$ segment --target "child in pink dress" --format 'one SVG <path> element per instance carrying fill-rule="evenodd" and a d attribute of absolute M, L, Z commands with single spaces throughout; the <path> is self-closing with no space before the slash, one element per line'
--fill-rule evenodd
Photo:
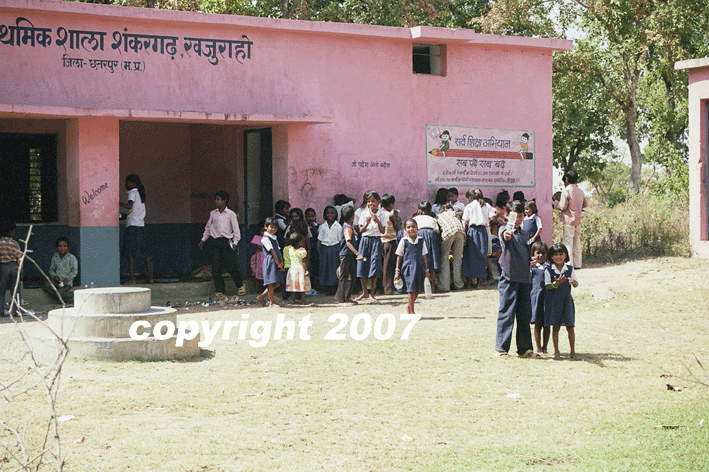
<path fill-rule="evenodd" d="M 263 290 L 263 252 L 261 242 L 261 240 L 265 231 L 265 222 L 258 223 L 260 228 L 258 234 L 254 235 L 253 239 L 251 240 L 251 244 L 255 246 L 255 253 L 251 256 L 250 263 L 252 273 L 257 283 L 257 294 Z"/>

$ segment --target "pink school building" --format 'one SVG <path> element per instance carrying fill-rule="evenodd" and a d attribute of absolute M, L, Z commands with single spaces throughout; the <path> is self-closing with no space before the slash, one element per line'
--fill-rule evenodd
<path fill-rule="evenodd" d="M 438 187 L 458 187 L 463 202 L 466 189 L 479 186 L 491 198 L 501 189 L 524 191 L 527 198 L 536 197 L 544 222 L 551 222 L 552 166 L 552 53 L 571 48 L 571 41 L 483 35 L 469 31 L 425 27 L 401 28 L 280 20 L 34 0 L 5 0 L 0 7 L 0 198 L 3 215 L 22 223 L 17 235 L 22 236 L 28 223 L 35 223 L 32 247 L 39 262 L 48 265 L 56 235 L 68 234 L 81 266 L 81 284 L 118 285 L 121 273 L 119 203 L 126 195 L 122 182 L 128 173 L 139 174 L 147 190 L 146 224 L 156 272 L 183 274 L 205 263 L 206 259 L 196 248 L 217 190 L 225 189 L 233 196 L 229 206 L 238 213 L 244 235 L 241 256 L 244 269 L 249 240 L 258 222 L 273 212 L 273 203 L 281 198 L 300 208 L 314 207 L 319 214 L 338 192 L 359 198 L 365 190 L 393 193 L 407 217 L 421 200 L 432 199 Z M 543 238 L 551 240 L 551 224 L 545 225 Z"/>
<path fill-rule="evenodd" d="M 709 195 L 707 182 L 709 178 L 709 154 L 708 139 L 709 117 L 709 58 L 702 58 L 677 62 L 674 68 L 688 70 L 689 74 L 689 178 L 690 212 L 689 216 L 690 232 L 690 241 L 693 254 L 709 259 Z"/>

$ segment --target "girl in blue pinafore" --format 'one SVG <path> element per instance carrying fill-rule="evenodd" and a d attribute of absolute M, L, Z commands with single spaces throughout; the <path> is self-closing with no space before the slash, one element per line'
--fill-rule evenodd
<path fill-rule="evenodd" d="M 552 339 L 554 347 L 554 360 L 560 359 L 560 353 L 558 345 L 559 330 L 562 325 L 566 326 L 568 334 L 570 349 L 570 359 L 578 360 L 575 351 L 575 308 L 573 299 L 571 295 L 571 288 L 579 286 L 573 266 L 567 264 L 570 258 L 566 247 L 560 243 L 556 243 L 549 249 L 548 258 L 550 262 L 545 271 L 545 297 L 544 308 L 545 326 L 552 326 Z"/>
<path fill-rule="evenodd" d="M 426 255 L 428 254 L 426 243 L 418 234 L 418 227 L 415 219 L 408 219 L 405 224 L 405 235 L 401 240 L 396 250 L 397 260 L 397 267 L 395 270 L 395 281 L 398 279 L 403 279 L 408 293 L 408 314 L 414 314 L 414 304 L 418 294 L 424 291 L 424 277 L 429 276 L 429 272 Z"/>
<path fill-rule="evenodd" d="M 418 210 L 416 214 L 413 218 L 416 222 L 419 229 L 418 234 L 425 242 L 428 250 L 427 259 L 427 266 L 430 270 L 430 274 L 432 287 L 435 287 L 435 271 L 440 270 L 441 267 L 439 239 L 440 228 L 434 214 L 432 213 L 430 201 L 423 201 L 418 206 Z"/>
<path fill-rule="evenodd" d="M 359 244 L 358 251 L 363 257 L 357 261 L 357 276 L 360 280 L 362 287 L 362 294 L 354 300 L 358 301 L 370 297 L 375 300 L 374 294 L 377 279 L 381 278 L 383 258 L 381 237 L 386 231 L 384 224 L 384 214 L 380 207 L 381 199 L 378 193 L 373 191 L 367 191 L 363 198 L 366 203 L 366 208 L 361 212 L 359 220 L 359 230 L 361 237 Z M 371 285 L 371 296 L 368 290 Z"/>
<path fill-rule="evenodd" d="M 470 202 L 465 208 L 463 215 L 463 223 L 466 228 L 466 240 L 461 269 L 462 276 L 471 279 L 477 279 L 477 283 L 476 288 L 481 288 L 488 275 L 487 270 L 488 248 L 488 236 L 486 226 L 489 222 L 491 216 L 491 212 L 485 204 L 483 195 L 481 189 L 472 189 L 465 193 Z"/>
<path fill-rule="evenodd" d="M 265 226 L 266 230 L 261 242 L 264 256 L 263 263 L 263 283 L 266 288 L 257 298 L 260 304 L 266 306 L 265 297 L 268 296 L 270 305 L 277 308 L 274 298 L 275 290 L 284 282 L 283 277 L 283 258 L 276 235 L 278 228 L 278 220 L 274 217 L 270 217 L 266 219 Z"/>
<path fill-rule="evenodd" d="M 528 242 L 530 246 L 537 242 L 541 242 L 540 234 L 542 229 L 542 222 L 539 216 L 536 204 L 533 200 L 525 201 L 525 217 L 522 226 L 523 230 L 529 234 L 530 238 Z"/>
<path fill-rule="evenodd" d="M 332 206 L 328 204 L 323 213 L 323 217 L 325 221 L 319 228 L 318 238 L 320 245 L 320 274 L 319 281 L 322 288 L 328 287 L 330 294 L 334 294 L 338 284 L 338 278 L 336 274 L 337 269 L 340 263 L 340 242 L 342 231 L 341 225 L 336 221 L 337 215 L 336 209 Z"/>
<path fill-rule="evenodd" d="M 341 303 L 358 303 L 351 299 L 353 285 L 357 279 L 356 268 L 356 261 L 362 258 L 357 249 L 357 234 L 353 227 L 354 215 L 354 208 L 350 206 L 343 206 L 341 213 L 342 236 L 340 242 L 340 265 L 337 271 L 338 281 L 338 288 L 335 297 L 336 302 Z"/>
<path fill-rule="evenodd" d="M 540 240 L 532 245 L 531 249 L 532 257 L 531 265 L 532 279 L 532 286 L 530 295 L 532 308 L 531 322 L 534 326 L 534 338 L 538 354 L 548 354 L 547 348 L 550 335 L 550 330 L 549 326 L 544 326 L 545 322 L 544 311 L 545 287 L 545 271 L 547 267 L 546 260 L 548 252 L 548 246 Z"/>

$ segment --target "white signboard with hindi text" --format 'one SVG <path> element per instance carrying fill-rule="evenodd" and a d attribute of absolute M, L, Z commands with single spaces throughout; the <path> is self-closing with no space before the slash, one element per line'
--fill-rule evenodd
<path fill-rule="evenodd" d="M 535 187 L 535 133 L 529 130 L 509 130 L 428 124 L 426 128 L 427 185 L 434 187 L 461 186 L 466 187 Z"/>

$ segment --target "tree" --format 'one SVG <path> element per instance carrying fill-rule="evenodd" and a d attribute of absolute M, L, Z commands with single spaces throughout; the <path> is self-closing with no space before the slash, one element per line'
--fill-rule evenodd
<path fill-rule="evenodd" d="M 686 125 L 684 100 L 686 95 L 685 81 L 681 72 L 674 71 L 674 62 L 684 58 L 707 54 L 707 45 L 704 39 L 708 24 L 709 0 L 497 0 L 484 18 L 475 21 L 487 32 L 517 33 L 521 25 L 525 31 L 548 36 L 557 35 L 566 36 L 570 33 L 582 38 L 576 45 L 588 50 L 582 73 L 588 74 L 587 87 L 600 87 L 612 106 L 608 109 L 599 108 L 599 112 L 608 113 L 618 128 L 614 132 L 627 143 L 631 159 L 630 193 L 639 193 L 642 165 L 645 159 L 640 143 L 644 137 L 650 137 L 653 143 L 648 149 L 653 161 L 668 167 L 670 174 L 686 154 L 685 135 Z M 577 129 L 566 128 L 554 131 L 572 134 L 565 146 L 567 151 L 556 150 L 555 155 L 564 166 L 561 155 L 580 156 L 573 146 L 573 138 L 594 121 L 576 120 Z M 562 90 L 555 90 L 555 99 L 559 102 L 571 91 L 558 79 L 554 85 L 561 84 Z M 554 31 L 550 33 L 550 21 L 539 14 L 546 10 L 556 19 L 552 23 Z M 606 137 L 603 133 L 595 135 L 603 141 Z M 588 101 L 589 97 L 576 95 L 579 99 Z M 565 139 L 554 140 L 560 147 Z M 582 103 L 575 109 L 583 109 Z"/>
<path fill-rule="evenodd" d="M 410 27 L 419 25 L 458 28 L 470 27 L 470 19 L 487 12 L 489 0 L 312 0 L 265 0 L 254 2 L 247 0 L 197 0 L 199 11 L 214 13 L 223 13 L 265 17 L 307 20 Z"/>
<path fill-rule="evenodd" d="M 553 150 L 554 164 L 565 172 L 575 168 L 579 172 L 583 166 L 582 176 L 591 172 L 603 170 L 606 161 L 602 158 L 612 153 L 615 147 L 612 140 L 610 97 L 603 88 L 597 86 L 598 78 L 593 74 L 595 58 L 593 49 L 588 47 L 587 41 L 581 40 L 572 51 L 556 54 L 554 59 L 553 80 L 553 123 L 554 137 Z"/>
<path fill-rule="evenodd" d="M 580 15 L 582 27 L 588 31 L 600 53 L 596 71 L 601 84 L 613 100 L 617 120 L 621 124 L 620 134 L 627 143 L 631 159 L 631 194 L 639 193 L 642 167 L 645 157 L 639 145 L 644 131 L 648 133 L 654 128 L 654 137 L 659 139 L 658 131 L 673 150 L 670 154 L 676 156 L 687 153 L 682 143 L 686 121 L 674 119 L 678 97 L 686 96 L 686 91 L 677 90 L 678 74 L 674 73 L 674 62 L 701 49 L 709 11 L 709 2 L 705 0 L 572 0 Z M 654 116 L 641 107 L 640 98 L 647 89 L 657 84 L 657 80 L 648 81 L 655 71 L 654 79 L 660 79 L 665 87 L 665 103 Z M 662 121 L 662 108 L 670 112 L 663 115 L 666 119 Z M 657 120 L 665 122 L 660 125 Z"/>
<path fill-rule="evenodd" d="M 472 26 L 483 33 L 540 37 L 560 37 L 552 17 L 553 1 L 545 0 L 500 0 L 492 2 L 486 14 L 471 19 Z"/>

